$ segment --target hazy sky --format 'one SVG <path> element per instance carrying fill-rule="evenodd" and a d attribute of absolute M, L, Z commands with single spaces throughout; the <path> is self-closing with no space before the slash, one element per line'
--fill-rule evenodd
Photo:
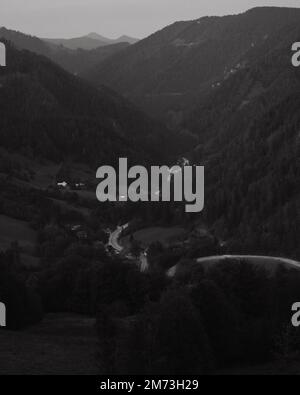
<path fill-rule="evenodd" d="M 300 6 L 299 0 L 175 0 L 0 0 L 0 25 L 26 33 L 43 37 L 71 37 L 83 35 L 93 31 L 112 38 L 125 34 L 142 38 L 163 27 L 177 20 L 186 20 L 208 15 L 222 15 L 242 12 L 256 6 L 277 6 L 296 7 Z"/>

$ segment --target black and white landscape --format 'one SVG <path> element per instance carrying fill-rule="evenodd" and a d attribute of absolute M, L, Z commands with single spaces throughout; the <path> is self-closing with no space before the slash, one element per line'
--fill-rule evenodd
<path fill-rule="evenodd" d="M 125 34 L 114 40 L 95 33 L 66 39 L 39 38 L 5 27 L 0 27 L 0 42 L 6 45 L 6 67 L 0 67 L 0 302 L 6 305 L 7 327 L 0 330 L 0 373 L 5 374 L 100 374 L 172 374 L 300 374 L 300 332 L 292 323 L 292 307 L 300 297 L 300 69 L 292 65 L 292 44 L 300 41 L 300 8 L 259 7 L 236 15 L 198 17 L 190 21 L 174 22 L 140 41 Z M 98 203 L 96 169 L 104 165 L 118 166 L 119 158 L 127 158 L 131 165 L 196 165 L 205 167 L 205 209 L 201 213 L 187 214 L 181 202 Z"/>

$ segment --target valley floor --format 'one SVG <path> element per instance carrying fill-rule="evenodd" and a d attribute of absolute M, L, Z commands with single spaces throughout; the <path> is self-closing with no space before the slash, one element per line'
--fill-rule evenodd
<path fill-rule="evenodd" d="M 75 314 L 49 314 L 42 323 L 24 331 L 17 332 L 9 331 L 0 331 L 0 375 L 95 375 L 99 374 L 96 361 L 97 341 L 95 330 L 95 320 L 87 317 Z M 216 372 L 217 375 L 300 375 L 300 361 L 294 361 L 289 363 L 273 363 L 245 368 L 231 368 Z"/>
<path fill-rule="evenodd" d="M 293 375 L 300 375 L 300 361 L 292 361 L 294 362 L 286 363 L 279 362 L 277 363 L 272 363 L 245 368 L 240 368 L 230 369 L 222 371 L 217 372 L 217 375 L 234 376 L 257 376 L 255 375 L 264 376 L 270 376 Z"/>
<path fill-rule="evenodd" d="M 17 332 L 9 331 L 0 331 L 0 374 L 5 375 L 96 375 L 98 372 L 96 360 L 97 344 L 97 339 L 95 331 L 95 319 L 75 314 L 51 314 L 45 317 L 43 322 L 24 331 Z"/>

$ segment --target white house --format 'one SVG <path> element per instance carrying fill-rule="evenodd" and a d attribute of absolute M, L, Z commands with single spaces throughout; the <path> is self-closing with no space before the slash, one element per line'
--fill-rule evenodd
<path fill-rule="evenodd" d="M 57 186 L 61 188 L 66 188 L 68 185 L 68 183 L 64 181 L 65 182 L 59 182 L 58 181 Z"/>

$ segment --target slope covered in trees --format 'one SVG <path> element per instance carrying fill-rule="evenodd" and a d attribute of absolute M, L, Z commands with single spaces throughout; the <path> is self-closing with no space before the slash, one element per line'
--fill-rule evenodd
<path fill-rule="evenodd" d="M 103 162 L 112 163 L 123 156 L 138 160 L 142 163 L 148 159 L 158 160 L 162 158 L 164 145 L 170 140 L 169 132 L 157 122 L 153 121 L 125 100 L 105 87 L 95 89 L 79 79 L 69 74 L 44 57 L 28 51 L 19 51 L 7 43 L 7 67 L 0 70 L 1 91 L 0 102 L 1 111 L 0 128 L 0 138 L 1 146 L 27 155 L 45 157 L 56 160 L 61 160 L 67 157 L 99 165 Z"/>
<path fill-rule="evenodd" d="M 46 42 L 55 45 L 62 46 L 69 49 L 74 50 L 78 49 L 89 50 L 116 44 L 122 43 L 133 44 L 139 41 L 138 39 L 125 35 L 123 35 L 116 39 L 111 39 L 100 35 L 94 32 L 84 36 L 67 39 L 42 39 Z"/>
<path fill-rule="evenodd" d="M 115 42 L 105 44 L 105 46 L 101 46 L 89 49 L 71 49 L 59 44 L 51 43 L 51 41 L 45 41 L 33 36 L 26 35 L 17 31 L 7 29 L 3 27 L 0 30 L 0 39 L 4 39 L 10 42 L 19 49 L 25 49 L 47 57 L 68 71 L 74 74 L 81 74 L 98 65 L 104 60 L 110 56 L 126 48 L 130 44 L 126 42 Z M 97 44 L 97 40 L 94 40 Z"/>
<path fill-rule="evenodd" d="M 100 64 L 92 71 L 85 74 L 88 79 L 97 84 L 104 83 L 121 93 L 129 97 L 148 111 L 155 114 L 164 115 L 170 110 L 183 110 L 192 105 L 199 94 L 203 94 L 210 90 L 213 83 L 219 78 L 223 78 L 225 73 L 236 67 L 240 60 L 251 48 L 264 46 L 271 35 L 285 27 L 299 22 L 300 16 L 300 9 L 276 8 L 266 8 L 254 8 L 244 14 L 221 17 L 206 17 L 192 21 L 177 22 L 169 26 L 108 59 Z"/>
<path fill-rule="evenodd" d="M 189 116 L 185 126 L 199 136 L 199 144 L 191 156 L 195 162 L 205 163 L 207 175 L 207 193 L 205 216 L 208 223 L 213 224 L 221 237 L 229 242 L 233 251 L 285 254 L 299 258 L 300 204 L 300 145 L 299 134 L 300 118 L 299 114 L 300 96 L 300 70 L 291 65 L 291 44 L 300 37 L 300 30 L 298 24 L 293 24 L 272 35 L 264 45 L 258 48 L 253 47 L 241 61 L 244 65 L 242 69 L 219 81 L 219 85 L 201 100 Z"/>

